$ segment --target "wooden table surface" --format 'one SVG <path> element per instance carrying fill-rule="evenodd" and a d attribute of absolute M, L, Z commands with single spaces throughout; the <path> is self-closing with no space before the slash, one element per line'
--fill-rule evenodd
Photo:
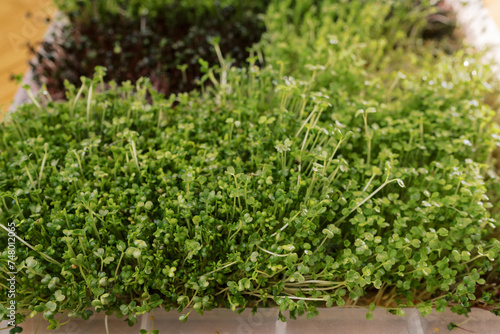
<path fill-rule="evenodd" d="M 11 79 L 13 74 L 24 74 L 28 67 L 28 62 L 32 57 L 27 47 L 28 42 L 34 45 L 42 40 L 44 34 L 48 26 L 46 19 L 53 14 L 55 10 L 52 4 L 52 0 L 0 0 L 0 120 L 4 111 L 6 111 L 13 98 L 18 87 Z"/>
<path fill-rule="evenodd" d="M 489 10 L 493 19 L 494 19 L 496 23 L 500 30 L 500 0 L 484 0 L 484 2 L 486 6 Z"/>

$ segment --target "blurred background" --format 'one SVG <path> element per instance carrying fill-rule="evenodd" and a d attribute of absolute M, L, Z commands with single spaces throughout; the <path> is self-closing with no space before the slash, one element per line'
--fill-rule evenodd
<path fill-rule="evenodd" d="M 28 70 L 28 63 L 33 57 L 34 53 L 30 50 L 36 49 L 38 45 L 42 40 L 45 33 L 56 10 L 52 0 L 0 0 L 0 114 L 4 113 L 12 101 L 15 94 L 19 86 L 12 77 L 16 75 L 22 75 Z M 483 0 L 490 13 L 500 28 L 500 0 Z"/>

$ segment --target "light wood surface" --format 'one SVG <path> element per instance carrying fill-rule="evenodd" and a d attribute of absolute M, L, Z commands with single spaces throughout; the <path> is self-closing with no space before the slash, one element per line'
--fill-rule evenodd
<path fill-rule="evenodd" d="M 48 26 L 46 18 L 52 16 L 55 10 L 52 4 L 52 0 L 0 0 L 0 118 L 11 102 L 18 88 L 15 82 L 11 80 L 12 75 L 17 74 L 24 74 L 28 68 L 28 62 L 32 57 L 27 47 L 28 42 L 35 46 L 41 41 Z"/>
<path fill-rule="evenodd" d="M 498 27 L 500 28 L 500 0 L 484 0 L 484 2 L 490 13 L 492 17 L 495 21 Z"/>

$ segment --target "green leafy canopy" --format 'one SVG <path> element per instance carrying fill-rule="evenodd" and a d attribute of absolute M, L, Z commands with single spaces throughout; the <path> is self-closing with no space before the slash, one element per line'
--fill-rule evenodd
<path fill-rule="evenodd" d="M 271 9 L 267 16 L 269 28 L 275 20 L 291 25 L 286 49 L 291 58 L 268 51 L 268 65 L 258 69 L 250 58 L 249 68 L 239 69 L 222 62 L 220 67 L 206 69 L 206 78 L 214 85 L 201 91 L 163 97 L 154 91 L 146 78 L 135 85 L 110 83 L 110 89 L 100 91 L 100 75 L 84 80 L 81 88 L 68 85 L 68 102 L 23 105 L 0 126 L 0 223 L 15 223 L 18 237 L 33 247 L 18 246 L 15 260 L 18 266 L 17 291 L 19 307 L 27 312 L 42 312 L 53 328 L 60 326 L 53 314 L 70 310 L 70 316 L 88 318 L 94 310 L 121 315 L 134 325 L 136 316 L 158 307 L 203 312 L 217 307 L 240 308 L 276 305 L 294 317 L 317 314 L 316 306 L 356 304 L 387 307 L 393 314 L 404 315 L 403 307 L 416 306 L 424 314 L 451 306 L 456 313 L 467 313 L 476 302 L 494 309 L 499 302 L 493 287 L 499 278 L 498 259 L 500 244 L 494 237 L 499 224 L 491 217 L 486 178 L 495 178 L 490 156 L 499 138 L 499 129 L 492 121 L 495 112 L 479 98 L 492 90 L 485 82 L 489 71 L 468 55 L 420 55 L 408 52 L 419 39 L 387 43 L 394 47 L 380 50 L 385 34 L 349 33 L 338 21 L 317 19 L 309 30 L 295 23 L 291 15 Z M 347 8 L 344 4 L 326 0 L 319 10 L 326 17 Z M 6 318 L 6 289 L 1 289 L 0 319 Z M 0 278 L 4 279 L 9 255 L 5 249 L 2 255 Z M 269 29 L 266 40 L 281 39 L 276 30 Z M 381 60 L 375 66 L 367 63 L 379 51 Z M 355 4 L 367 12 L 373 6 L 362 1 Z M 379 17 L 374 14 L 366 24 L 377 26 Z M 356 11 L 346 13 L 345 20 L 357 18 Z M 321 33 L 324 29 L 336 33 L 336 37 Z M 309 62 L 293 64 L 293 57 Z M 410 64 L 407 71 L 396 64 Z"/>

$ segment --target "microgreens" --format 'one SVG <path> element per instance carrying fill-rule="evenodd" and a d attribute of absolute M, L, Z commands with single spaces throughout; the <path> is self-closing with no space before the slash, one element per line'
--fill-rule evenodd
<path fill-rule="evenodd" d="M 400 6 L 362 1 L 343 2 L 303 0 L 290 11 L 281 9 L 292 1 L 274 1 L 267 15 L 268 32 L 262 43 L 268 66 L 237 68 L 225 60 L 216 68 L 200 62 L 214 86 L 164 99 L 146 79 L 118 86 L 110 82 L 108 91 L 93 90 L 103 77 L 100 70 L 92 80 L 84 79 L 80 88 L 67 84 L 69 101 L 23 105 L 0 126 L 0 223 L 14 222 L 18 237 L 26 246 L 17 248 L 19 320 L 41 311 L 54 329 L 60 326 L 54 314 L 69 311 L 71 317 L 88 318 L 94 310 L 122 316 L 133 326 L 138 316 L 159 307 L 183 312 L 179 319 L 185 321 L 193 310 L 201 314 L 219 306 L 235 310 L 276 305 L 292 317 L 317 315 L 317 306 L 366 305 L 369 319 L 378 305 L 402 317 L 405 307 L 417 307 L 423 315 L 450 307 L 455 313 L 468 313 L 474 304 L 498 312 L 499 253 L 498 222 L 491 217 L 489 191 L 500 193 L 491 157 L 499 137 L 493 110 L 478 97 L 491 93 L 487 67 L 471 61 L 463 67 L 464 54 L 426 53 L 418 47 L 420 38 L 406 35 L 421 25 L 421 16 L 402 23 Z M 0 279 L 6 279 L 8 254 L 4 250 L 0 264 Z M 1 287 L 0 319 L 6 318 L 5 289 Z M 408 71 L 401 77 L 397 64 L 408 64 Z M 405 33 L 385 34 L 400 25 Z M 375 54 L 377 65 L 367 63 Z"/>
<path fill-rule="evenodd" d="M 204 58 L 211 66 L 219 62 L 223 53 L 233 57 L 233 63 L 243 67 L 249 54 L 247 50 L 259 39 L 265 27 L 259 15 L 264 13 L 270 0 L 237 1 L 233 0 L 216 1 L 210 0 L 108 0 L 104 1 L 88 0 L 54 0 L 55 4 L 64 16 L 67 23 L 58 25 L 60 31 L 49 41 L 42 43 L 40 52 L 33 49 L 36 61 L 32 63 L 33 78 L 37 83 L 46 85 L 47 97 L 64 98 L 65 80 L 77 86 L 81 75 L 92 76 L 95 66 L 106 66 L 109 70 L 108 78 L 120 82 L 129 80 L 134 83 L 141 77 L 147 74 L 156 90 L 166 94 L 188 91 L 197 88 L 197 83 L 202 75 L 197 64 L 199 58 Z M 93 90 L 103 90 L 104 86 L 103 78 L 107 73 L 101 69 L 97 76 L 101 79 L 94 83 Z M 220 41 L 214 49 L 209 41 Z"/>

